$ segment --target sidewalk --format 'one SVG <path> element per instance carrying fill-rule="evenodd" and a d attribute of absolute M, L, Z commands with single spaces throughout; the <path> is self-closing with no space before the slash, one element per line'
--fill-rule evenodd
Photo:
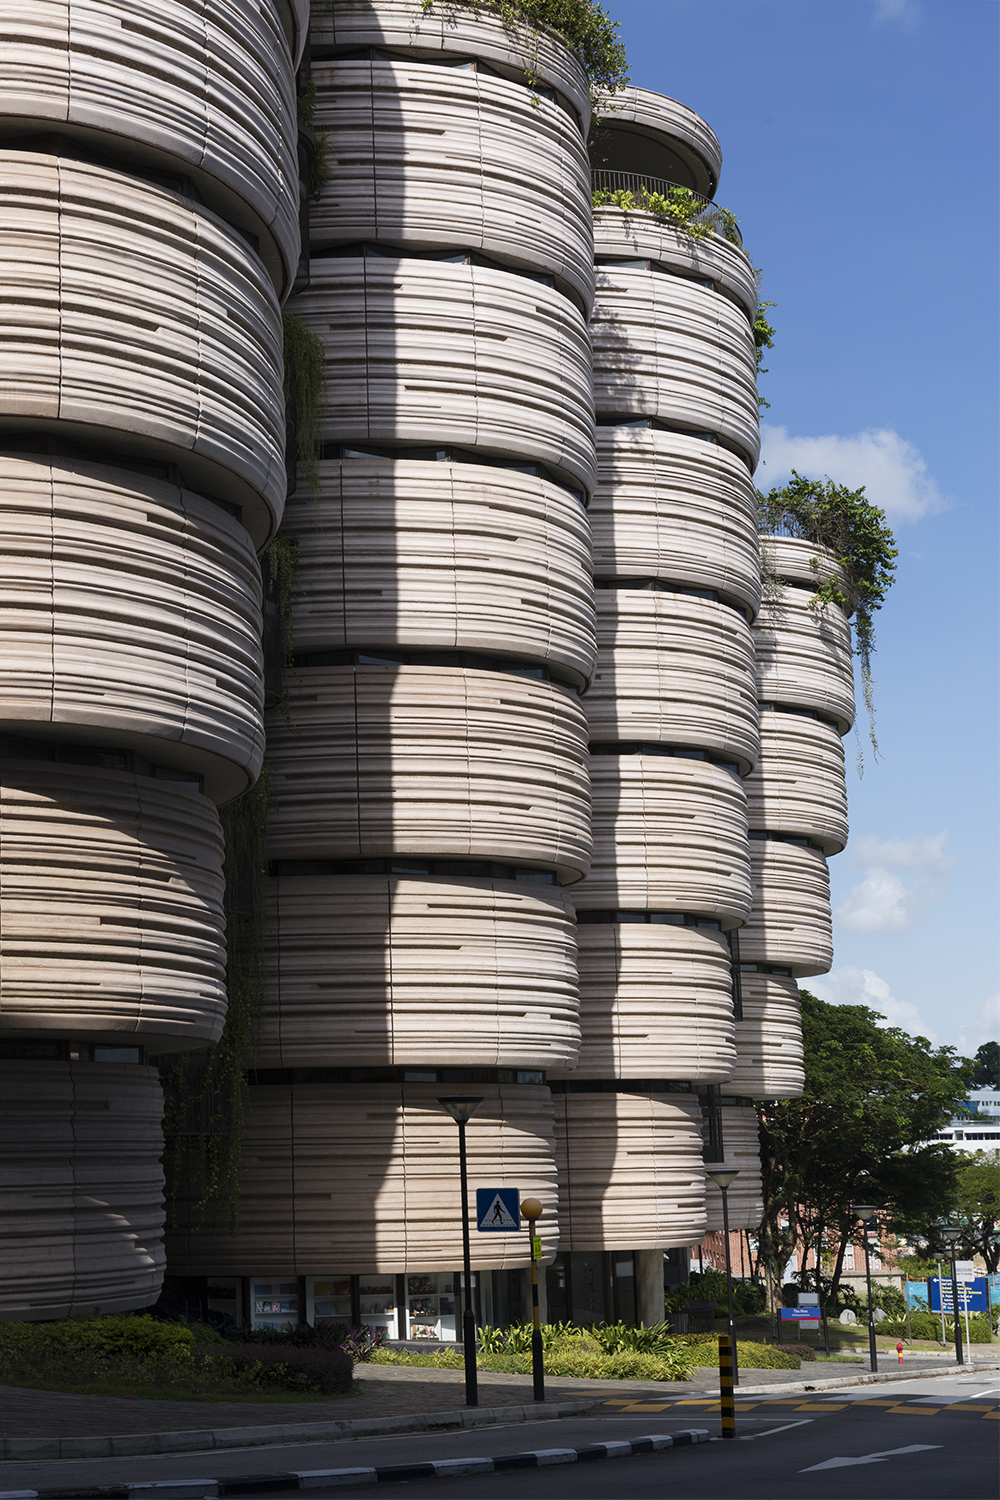
<path fill-rule="evenodd" d="M 490 1373 L 480 1381 L 478 1409 L 465 1408 L 462 1371 L 382 1366 L 360 1366 L 360 1395 L 313 1403 L 233 1403 L 153 1401 L 74 1395 L 0 1387 L 0 1417 L 5 1437 L 0 1445 L 0 1458 L 19 1461 L 190 1453 L 214 1450 L 362 1438 L 421 1431 L 444 1431 L 499 1423 L 509 1425 L 581 1415 L 611 1396 L 671 1399 L 715 1395 L 718 1391 L 718 1371 L 705 1369 L 692 1381 L 670 1382 L 550 1378 L 544 1405 L 531 1402 L 531 1376 Z M 913 1358 L 876 1376 L 855 1364 L 804 1366 L 800 1371 L 744 1370 L 739 1395 L 800 1393 L 828 1388 L 891 1382 L 954 1372 L 959 1367 L 938 1360 Z M 998 1368 L 994 1362 L 964 1366 L 965 1370 Z"/>

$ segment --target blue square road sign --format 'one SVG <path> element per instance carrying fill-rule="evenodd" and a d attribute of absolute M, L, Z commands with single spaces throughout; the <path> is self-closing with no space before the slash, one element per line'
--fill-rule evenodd
<path fill-rule="evenodd" d="M 476 1193 L 476 1215 L 477 1229 L 482 1232 L 513 1232 L 521 1229 L 520 1208 L 520 1190 L 516 1188 L 477 1188 Z"/>

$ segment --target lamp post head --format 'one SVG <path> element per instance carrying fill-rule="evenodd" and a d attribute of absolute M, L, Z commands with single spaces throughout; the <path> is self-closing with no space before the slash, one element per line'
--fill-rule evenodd
<path fill-rule="evenodd" d="M 528 1197 L 521 1201 L 520 1208 L 521 1215 L 526 1219 L 533 1222 L 543 1216 L 543 1206 L 539 1199 Z"/>
<path fill-rule="evenodd" d="M 739 1173 L 739 1169 L 718 1168 L 710 1171 L 706 1174 L 721 1190 L 726 1191 Z"/>
<path fill-rule="evenodd" d="M 962 1230 L 958 1227 L 952 1226 L 942 1226 L 939 1231 L 942 1238 L 952 1245 L 961 1237 Z"/>
<path fill-rule="evenodd" d="M 872 1218 L 877 1211 L 877 1206 L 869 1204 L 853 1204 L 852 1209 L 853 1215 L 864 1222 L 866 1222 Z"/>
<path fill-rule="evenodd" d="M 449 1114 L 456 1124 L 465 1126 L 477 1110 L 484 1101 L 484 1096 L 478 1096 L 460 1095 L 439 1097 L 438 1102 Z"/>

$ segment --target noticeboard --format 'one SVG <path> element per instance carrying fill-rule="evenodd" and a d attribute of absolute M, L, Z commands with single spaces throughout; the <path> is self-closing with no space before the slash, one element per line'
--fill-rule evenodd
<path fill-rule="evenodd" d="M 959 1278 L 958 1297 L 958 1308 L 960 1313 L 967 1311 L 971 1313 L 988 1311 L 988 1294 L 986 1277 L 979 1277 L 969 1282 L 964 1282 Z M 941 1278 L 933 1277 L 929 1279 L 931 1304 L 930 1311 L 937 1313 L 944 1311 L 947 1315 L 954 1312 L 954 1302 L 951 1278 Z"/>

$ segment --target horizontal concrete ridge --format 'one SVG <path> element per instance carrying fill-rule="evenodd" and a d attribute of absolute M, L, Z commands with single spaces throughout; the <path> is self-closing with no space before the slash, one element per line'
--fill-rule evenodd
<path fill-rule="evenodd" d="M 578 1068 L 580 1077 L 642 1078 L 648 1068 L 651 1049 L 668 1056 L 684 1080 L 725 1083 L 738 1062 L 735 1045 L 730 962 L 726 938 L 719 932 L 662 924 L 607 922 L 581 925 L 578 932 L 579 958 L 581 1044 Z"/>
<path fill-rule="evenodd" d="M 575 1067 L 580 1037 L 572 905 L 558 887 L 508 879 L 476 878 L 409 879 L 386 875 L 283 876 L 268 883 L 275 943 L 299 953 L 293 969 L 270 990 L 262 1015 L 257 1068 L 338 1066 L 349 1049 L 353 1066 L 423 1065 L 429 1055 L 443 1066 L 549 1069 Z M 358 1005 L 357 995 L 375 990 L 387 995 L 380 1025 Z M 351 974 L 351 983 L 336 991 L 324 987 L 331 973 Z"/>
<path fill-rule="evenodd" d="M 256 1084 L 250 1089 L 246 1140 L 268 1142 L 267 1151 L 248 1156 L 243 1176 L 245 1199 L 261 1208 L 238 1242 L 218 1229 L 195 1234 L 182 1227 L 168 1236 L 172 1263 L 191 1275 L 239 1275 L 243 1264 L 270 1255 L 280 1264 L 345 1263 L 351 1255 L 373 1267 L 384 1295 L 392 1296 L 394 1274 L 409 1265 L 449 1273 L 462 1257 L 459 1185 L 454 1168 L 454 1135 L 437 1101 L 440 1084 L 407 1080 L 342 1083 L 332 1094 L 328 1083 Z M 476 1086 L 484 1099 L 468 1141 L 470 1180 L 517 1186 L 541 1200 L 545 1213 L 538 1227 L 543 1259 L 554 1256 L 559 1241 L 553 1099 L 545 1084 L 485 1083 Z M 477 1263 L 483 1271 L 521 1268 L 529 1262 L 525 1235 L 489 1234 L 490 1245 L 477 1248 Z M 183 1185 L 178 1197 L 180 1223 L 188 1224 L 193 1214 Z M 363 1152 L 357 1147 L 358 1120 L 365 1121 Z M 372 1161 L 383 1163 L 384 1176 L 372 1177 Z M 337 1199 L 330 1196 L 330 1182 L 338 1183 Z M 345 1041 L 341 1056 L 352 1056 Z"/>
<path fill-rule="evenodd" d="M 630 1441 L 599 1443 L 583 1448 L 537 1450 L 497 1457 L 474 1457 L 377 1467 L 361 1467 L 242 1476 L 213 1480 L 186 1480 L 66 1489 L 27 1490 L 0 1492 L 0 1500 L 115 1500 L 163 1494 L 170 1498 L 242 1495 L 278 1490 L 320 1488 L 388 1482 L 403 1482 L 418 1478 L 485 1473 L 616 1458 L 709 1442 L 708 1430 L 693 1429 L 669 1435 L 656 1434 Z M 550 1417 L 557 1408 L 545 1408 L 541 1414 Z M 491 1419 L 501 1414 L 497 1411 L 489 1411 Z M 510 1409 L 504 1409 L 508 1421 Z"/>
<path fill-rule="evenodd" d="M 701 1110 L 693 1095 L 640 1093 L 617 1094 L 580 1092 L 554 1094 L 556 1158 L 560 1198 L 559 1205 L 560 1246 L 571 1252 L 629 1248 L 638 1243 L 666 1247 L 684 1245 L 693 1234 L 695 1242 L 706 1232 L 705 1181 L 702 1171 Z"/>
<path fill-rule="evenodd" d="M 315 125 L 328 133 L 338 170 L 311 210 L 310 229 L 314 245 L 377 239 L 396 245 L 469 247 L 529 269 L 563 278 L 589 308 L 593 300 L 594 273 L 590 167 L 577 116 L 519 81 L 425 63 L 415 66 L 401 59 L 335 59 L 313 63 L 312 78 L 317 86 Z"/>

